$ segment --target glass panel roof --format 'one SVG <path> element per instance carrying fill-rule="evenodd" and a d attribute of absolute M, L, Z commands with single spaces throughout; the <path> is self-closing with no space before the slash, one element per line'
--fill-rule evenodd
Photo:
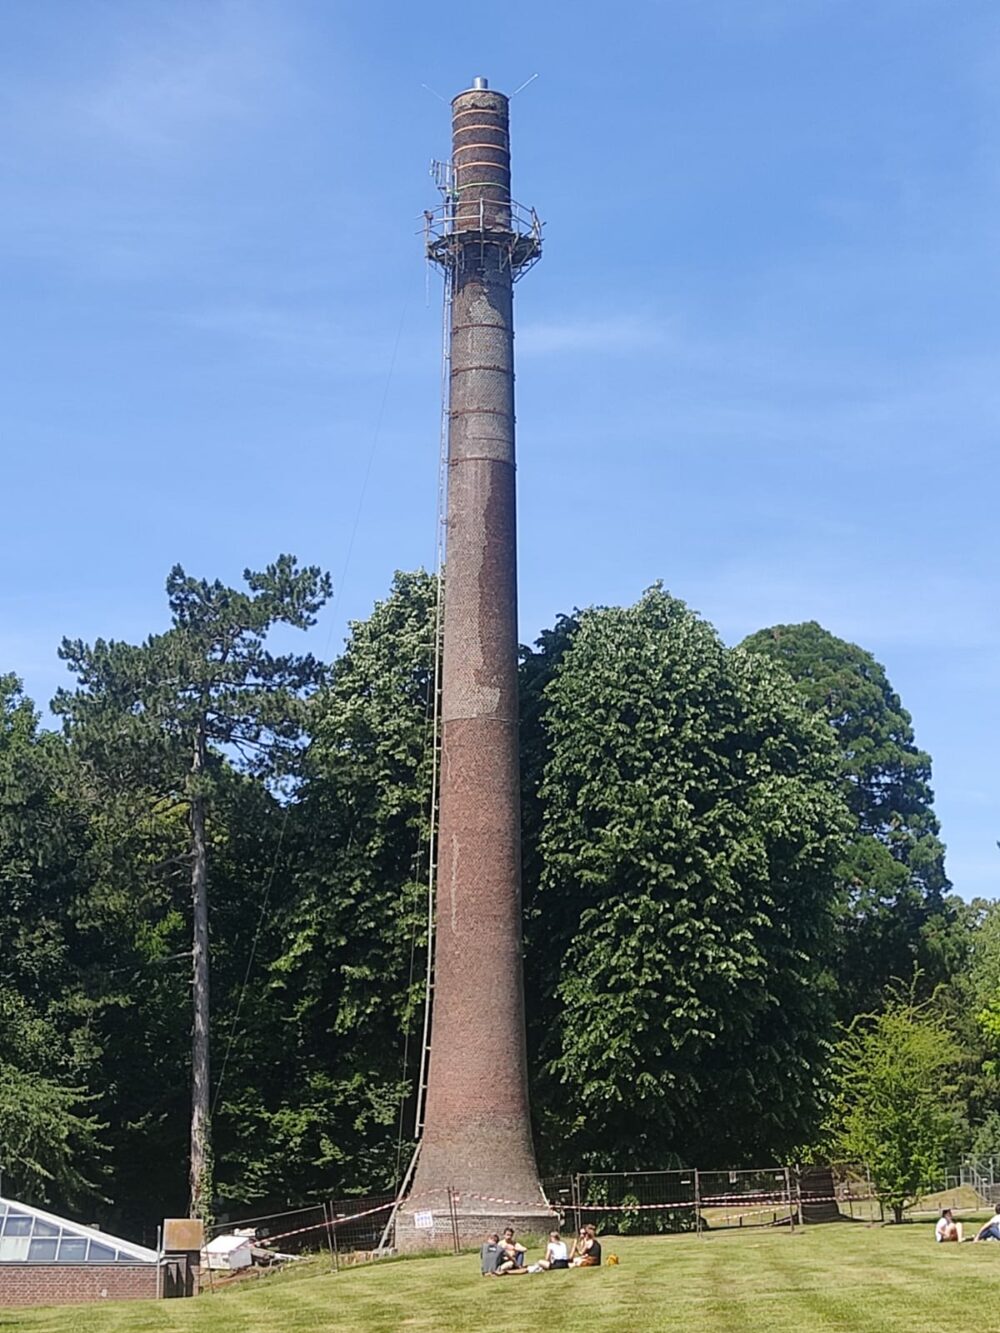
<path fill-rule="evenodd" d="M 53 1239 L 32 1239 L 29 1244 L 27 1258 L 29 1262 L 52 1262 L 56 1260 L 57 1246 L 57 1241 Z"/>
<path fill-rule="evenodd" d="M 0 1198 L 0 1263 L 155 1263 L 158 1257 L 154 1251 L 32 1207 Z"/>

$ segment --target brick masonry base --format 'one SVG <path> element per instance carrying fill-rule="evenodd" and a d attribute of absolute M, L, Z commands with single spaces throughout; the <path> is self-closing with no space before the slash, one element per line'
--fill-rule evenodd
<path fill-rule="evenodd" d="M 505 1228 L 513 1225 L 518 1240 L 527 1245 L 530 1251 L 537 1248 L 541 1258 L 548 1232 L 559 1227 L 559 1214 L 541 1209 L 531 1212 L 457 1213 L 458 1241 L 462 1248 L 475 1248 L 483 1244 L 491 1232 L 502 1234 Z M 451 1217 L 446 1206 L 432 1211 L 434 1223 L 433 1229 L 414 1227 L 414 1211 L 400 1209 L 396 1216 L 395 1231 L 395 1249 L 402 1254 L 429 1250 L 454 1250 L 454 1241 Z"/>
<path fill-rule="evenodd" d="M 84 1264 L 34 1264 L 20 1263 L 0 1263 L 0 1306 L 59 1305 L 107 1300 L 152 1299 L 157 1296 L 157 1264 L 114 1264 L 106 1265 Z"/>

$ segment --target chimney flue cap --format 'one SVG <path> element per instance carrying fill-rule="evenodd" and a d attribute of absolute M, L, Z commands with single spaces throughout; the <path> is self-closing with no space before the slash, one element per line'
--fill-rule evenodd
<path fill-rule="evenodd" d="M 475 90 L 489 90 L 489 82 L 487 78 L 480 76 L 473 79 L 472 88 Z"/>

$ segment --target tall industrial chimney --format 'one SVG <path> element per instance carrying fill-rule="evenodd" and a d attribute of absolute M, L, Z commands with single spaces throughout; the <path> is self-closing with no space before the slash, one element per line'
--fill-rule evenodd
<path fill-rule="evenodd" d="M 440 800 L 432 1029 L 422 1142 L 409 1200 L 397 1217 L 397 1239 L 404 1248 L 435 1242 L 426 1228 L 428 1211 L 436 1215 L 436 1243 L 452 1241 L 452 1212 L 463 1240 L 512 1220 L 527 1229 L 546 1217 L 531 1138 L 527 1081 L 521 941 L 514 410 L 512 284 L 541 254 L 541 229 L 537 217 L 511 201 L 508 99 L 479 78 L 452 102 L 453 154 L 440 181 L 446 204 L 428 217 L 427 253 L 444 271 L 450 308 L 450 358 Z M 424 1222 L 424 1235 L 409 1231 L 413 1218 Z"/>

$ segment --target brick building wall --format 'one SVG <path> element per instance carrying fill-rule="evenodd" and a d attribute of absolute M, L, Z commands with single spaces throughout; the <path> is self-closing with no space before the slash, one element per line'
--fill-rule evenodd
<path fill-rule="evenodd" d="M 33 1264 L 20 1262 L 0 1264 L 0 1306 L 60 1305 L 104 1300 L 151 1299 L 157 1296 L 157 1266 L 153 1264 Z"/>

